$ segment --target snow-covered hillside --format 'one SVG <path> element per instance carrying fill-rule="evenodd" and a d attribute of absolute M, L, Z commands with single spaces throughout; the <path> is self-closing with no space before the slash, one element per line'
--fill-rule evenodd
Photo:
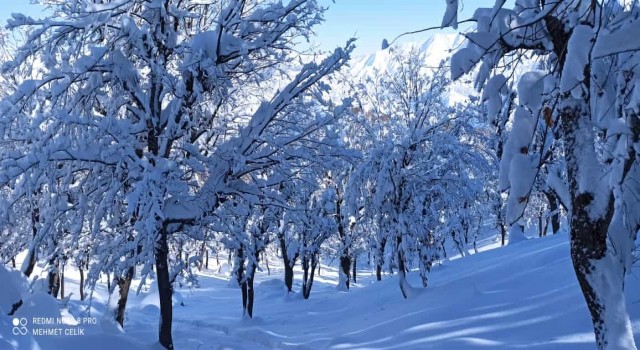
<path fill-rule="evenodd" d="M 229 286 L 225 266 L 201 272 L 199 288 L 179 289 L 180 298 L 174 298 L 175 349 L 488 349 L 593 349 L 593 337 L 588 311 L 576 281 L 569 256 L 569 247 L 566 233 L 550 237 L 530 240 L 499 249 L 491 242 L 485 242 L 486 251 L 465 258 L 447 262 L 435 268 L 431 276 L 432 285 L 425 289 L 420 288 L 413 298 L 405 301 L 399 292 L 396 276 L 386 276 L 382 282 L 376 282 L 369 269 L 361 269 L 356 286 L 349 292 L 336 291 L 337 273 L 335 267 L 323 266 L 310 300 L 304 300 L 296 295 L 285 297 L 280 269 L 272 264 L 270 277 L 265 270 L 258 274 L 255 318 L 251 320 L 241 318 L 241 301 L 239 289 Z M 125 334 L 115 335 L 105 334 L 100 324 L 84 326 L 86 336 L 13 336 L 10 332 L 12 320 L 3 314 L 1 321 L 3 330 L 0 334 L 0 349 L 36 349 L 51 350 L 135 348 L 150 349 L 155 341 L 158 322 L 158 302 L 155 288 L 144 287 L 139 295 L 130 294 L 130 306 L 127 310 Z M 100 321 L 105 294 L 103 287 L 94 294 L 94 303 L 76 301 L 73 296 L 68 309 L 63 311 L 66 320 L 87 315 L 82 312 L 87 309 Z M 630 274 L 627 286 L 629 309 L 637 340 L 640 339 L 640 299 L 636 292 L 640 286 L 639 270 Z M 77 287 L 77 279 L 69 273 L 71 291 Z M 48 327 L 30 323 L 26 326 L 29 330 Z M 21 318 L 26 310 L 20 309 L 16 317 Z M 416 277 L 412 282 L 417 287 L 420 283 Z"/>

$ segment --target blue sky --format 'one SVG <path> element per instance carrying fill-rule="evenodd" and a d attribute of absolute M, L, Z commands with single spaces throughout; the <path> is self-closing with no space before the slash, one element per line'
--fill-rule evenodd
<path fill-rule="evenodd" d="M 445 0 L 334 0 L 318 0 L 325 6 L 329 6 L 329 10 L 325 14 L 326 23 L 316 28 L 317 37 L 314 41 L 321 49 L 328 50 L 345 43 L 348 38 L 354 36 L 358 37 L 356 54 L 364 54 L 372 52 L 380 48 L 382 40 L 386 38 L 390 41 L 401 33 L 439 25 L 445 8 Z M 0 7 L 0 18 L 4 23 L 12 12 L 21 12 L 33 15 L 42 14 L 38 6 L 30 5 L 28 0 L 2 0 Z M 473 0 L 461 2 L 461 9 L 460 18 L 468 18 L 476 7 L 491 7 L 496 0 Z M 401 38 L 400 42 L 426 40 L 433 32 Z"/>
<path fill-rule="evenodd" d="M 41 6 L 33 5 L 30 4 L 30 0 L 3 0 L 0 6 L 0 18 L 2 19 L 2 23 L 3 27 L 6 23 L 6 19 L 10 18 L 11 13 L 23 13 L 35 16 L 42 13 Z"/>
<path fill-rule="evenodd" d="M 319 0 L 321 4 L 329 6 L 329 10 L 325 14 L 326 22 L 316 29 L 318 42 L 323 49 L 330 49 L 344 43 L 348 37 L 354 36 L 358 37 L 357 46 L 357 53 L 362 54 L 371 52 L 379 49 L 384 38 L 390 41 L 402 33 L 440 25 L 445 9 L 445 0 L 334 0 Z M 492 7 L 496 0 L 474 0 L 472 1 L 461 1 L 461 11 L 459 19 L 468 18 L 477 7 Z M 398 42 L 427 40 L 437 30 L 425 33 L 402 37 Z"/>

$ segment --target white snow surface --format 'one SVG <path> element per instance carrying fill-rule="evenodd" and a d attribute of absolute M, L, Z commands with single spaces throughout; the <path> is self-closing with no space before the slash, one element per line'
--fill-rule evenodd
<path fill-rule="evenodd" d="M 336 290 L 338 275 L 335 266 L 324 266 L 314 285 L 310 300 L 304 300 L 296 294 L 285 296 L 281 270 L 275 258 L 270 262 L 271 276 L 265 271 L 257 272 L 255 318 L 251 320 L 241 318 L 241 295 L 238 289 L 228 287 L 228 276 L 219 274 L 213 258 L 211 268 L 200 274 L 200 288 L 177 288 L 184 302 L 184 307 L 174 302 L 174 340 L 176 349 L 486 349 L 589 349 L 595 346 L 589 315 L 572 269 L 567 235 L 562 233 L 555 236 L 530 240 L 500 249 L 492 238 L 484 242 L 480 253 L 446 262 L 433 268 L 430 278 L 431 284 L 427 289 L 419 288 L 418 273 L 409 273 L 409 281 L 418 293 L 406 301 L 401 296 L 396 275 L 387 275 L 378 283 L 363 260 L 357 283 L 347 292 Z M 139 281 L 133 281 L 125 323 L 125 334 L 119 334 L 102 330 L 100 325 L 85 325 L 85 336 L 15 336 L 11 334 L 12 319 L 4 313 L 0 318 L 0 349 L 41 349 L 46 350 L 159 349 L 156 340 L 159 316 L 156 288 L 143 287 L 140 295 L 134 295 Z M 89 306 L 92 315 L 99 319 L 107 301 L 104 285 L 99 285 L 92 304 L 77 300 L 77 274 L 68 270 L 65 276 L 67 280 L 67 293 L 73 292 L 69 307 L 61 313 L 78 317 Z M 635 267 L 626 281 L 627 303 L 636 339 L 640 340 L 639 268 Z M 294 289 L 299 290 L 300 274 L 297 270 Z M 44 309 L 51 309 L 51 300 L 42 302 Z M 38 311 L 31 308 L 29 314 Z"/>
<path fill-rule="evenodd" d="M 591 42 L 593 38 L 593 29 L 585 25 L 579 25 L 573 29 L 573 33 L 569 40 L 566 60 L 567 64 L 564 65 L 560 86 L 561 92 L 565 92 L 570 91 L 574 98 L 580 98 L 584 92 L 581 83 L 585 80 L 584 71 L 589 59 L 590 52 L 593 46 Z"/>

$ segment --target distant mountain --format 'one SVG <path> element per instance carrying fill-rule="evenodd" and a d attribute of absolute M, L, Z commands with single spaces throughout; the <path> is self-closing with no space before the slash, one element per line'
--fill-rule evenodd
<path fill-rule="evenodd" d="M 378 77 L 388 71 L 393 70 L 397 63 L 393 61 L 392 51 L 398 51 L 404 53 L 408 53 L 413 50 L 417 50 L 419 55 L 423 58 L 424 66 L 437 68 L 443 60 L 449 59 L 454 52 L 464 45 L 464 38 L 457 34 L 436 34 L 424 42 L 411 42 L 398 45 L 393 45 L 386 49 L 377 51 L 368 55 L 356 56 L 352 58 L 347 74 L 356 81 L 366 80 L 368 78 Z M 451 104 L 467 100 L 470 96 L 479 94 L 473 88 L 472 81 L 464 81 L 464 77 L 461 81 L 454 82 L 451 86 L 449 97 Z"/>
<path fill-rule="evenodd" d="M 377 70 L 379 72 L 384 72 L 391 66 L 392 50 L 394 50 L 407 53 L 412 50 L 417 50 L 424 59 L 425 64 L 429 66 L 438 66 L 441 61 L 450 57 L 453 51 L 462 45 L 463 38 L 456 34 L 437 34 L 423 42 L 411 42 L 398 45 L 393 45 L 386 49 L 377 51 L 368 55 L 353 57 L 351 64 L 351 74 L 357 77 L 368 75 L 373 73 Z"/>

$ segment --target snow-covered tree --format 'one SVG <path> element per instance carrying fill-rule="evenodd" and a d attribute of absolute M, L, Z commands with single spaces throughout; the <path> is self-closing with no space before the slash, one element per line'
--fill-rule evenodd
<path fill-rule="evenodd" d="M 452 58 L 452 75 L 456 79 L 480 63 L 477 87 L 483 87 L 491 102 L 500 105 L 499 81 L 507 82 L 508 78 L 499 74 L 491 75 L 503 61 L 518 62 L 523 53 L 537 55 L 545 62 L 542 68 L 528 73 L 518 83 L 519 104 L 516 108 L 505 151 L 511 154 L 509 162 L 502 157 L 502 167 L 509 181 L 510 190 L 507 216 L 514 224 L 529 196 L 531 187 L 545 152 L 529 154 L 536 137 L 536 125 L 545 125 L 556 130 L 557 140 L 562 143 L 561 162 L 566 168 L 566 204 L 570 213 L 571 256 L 576 274 L 592 318 L 597 347 L 601 349 L 636 349 L 623 293 L 625 275 L 632 263 L 634 242 L 640 227 L 640 213 L 637 196 L 639 167 L 637 153 L 640 137 L 638 75 L 639 41 L 632 39 L 640 24 L 638 3 L 625 1 L 539 1 L 517 0 L 512 8 L 507 8 L 504 1 L 498 1 L 493 8 L 477 9 L 473 17 L 477 24 L 476 30 L 466 35 L 468 44 Z M 443 25 L 456 24 L 457 1 L 450 1 Z M 549 184 L 558 184 L 558 171 L 549 171 Z M 511 232 L 517 234 L 517 225 L 511 225 Z M 556 191 L 561 199 L 565 191 Z"/>
<path fill-rule="evenodd" d="M 398 265 L 400 287 L 404 297 L 409 297 L 411 290 L 404 276 L 413 261 L 417 260 L 424 286 L 432 264 L 443 257 L 444 241 L 451 237 L 459 242 L 459 249 L 464 252 L 463 243 L 468 241 L 473 226 L 471 217 L 478 214 L 458 208 L 465 203 L 474 208 L 482 192 L 480 179 L 486 177 L 488 154 L 484 154 L 476 142 L 474 122 L 480 126 L 479 113 L 475 109 L 462 107 L 454 108 L 448 105 L 447 96 L 448 81 L 445 70 L 426 67 L 417 50 L 407 54 L 395 53 L 394 68 L 371 83 L 367 90 L 369 94 L 360 99 L 372 101 L 367 108 L 365 101 L 361 112 L 369 115 L 369 135 L 374 141 L 353 177 L 353 187 L 361 190 L 359 197 L 369 219 L 379 231 L 375 236 L 377 268 L 380 272 L 386 249 L 390 250 Z"/>
<path fill-rule="evenodd" d="M 292 47 L 295 40 L 308 38 L 312 27 L 322 21 L 322 9 L 315 0 L 292 0 L 285 4 L 276 1 L 226 0 L 186 5 L 180 0 L 84 1 L 53 2 L 51 17 L 42 20 L 15 14 L 8 28 L 29 30 L 28 36 L 13 58 L 2 66 L 3 74 L 26 77 L 12 94 L 2 101 L 0 125 L 4 153 L 0 165 L 0 188 L 8 193 L 0 207 L 3 229 L 8 223 L 8 218 L 29 203 L 37 203 L 38 212 L 31 210 L 35 235 L 29 245 L 32 252 L 56 238 L 55 227 L 65 227 L 64 216 L 82 217 L 83 229 L 70 233 L 70 240 L 78 240 L 78 234 L 111 235 L 111 240 L 98 240 L 88 281 L 95 282 L 101 272 L 112 272 L 127 279 L 129 268 L 141 263 L 143 277 L 148 275 L 154 262 L 160 298 L 160 345 L 173 349 L 171 330 L 172 315 L 169 235 L 187 231 L 191 225 L 207 221 L 228 196 L 245 193 L 258 194 L 261 187 L 244 179 L 282 160 L 279 152 L 335 119 L 335 113 L 318 114 L 316 118 L 297 125 L 281 117 L 314 86 L 345 63 L 353 46 L 337 50 L 318 63 L 303 64 L 289 81 L 277 71 L 293 60 Z M 258 97 L 249 91 L 265 85 L 274 87 Z M 243 106 L 243 115 L 236 113 L 239 106 Z"/>
<path fill-rule="evenodd" d="M 308 203 L 302 210 L 299 217 L 300 223 L 298 230 L 298 244 L 299 254 L 303 271 L 303 277 L 301 293 L 304 299 L 308 299 L 310 296 L 314 280 L 315 271 L 318 266 L 322 244 L 331 236 L 337 233 L 337 224 L 334 216 L 335 212 L 336 194 L 335 190 L 331 185 L 331 178 L 321 178 L 318 183 L 318 187 L 304 200 Z"/>

